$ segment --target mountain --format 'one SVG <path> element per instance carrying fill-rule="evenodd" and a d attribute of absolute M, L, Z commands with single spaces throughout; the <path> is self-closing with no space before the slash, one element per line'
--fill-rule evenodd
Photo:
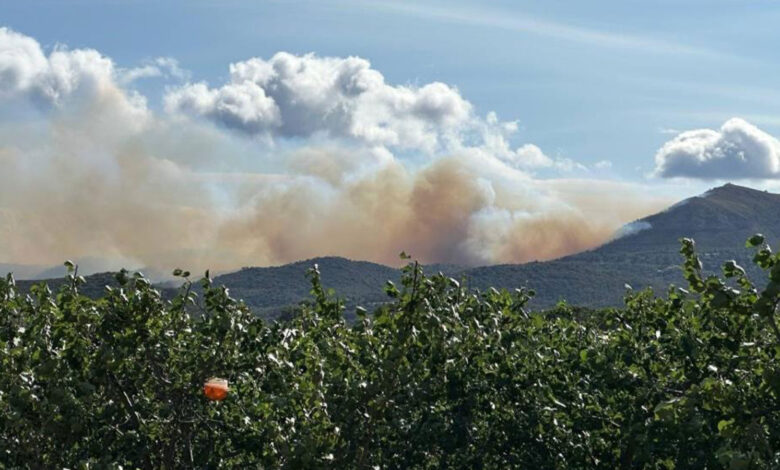
<path fill-rule="evenodd" d="M 400 269 L 365 261 L 354 261 L 339 257 L 320 257 L 276 267 L 253 267 L 214 277 L 215 284 L 228 286 L 232 296 L 242 299 L 260 313 L 275 313 L 308 297 L 310 285 L 305 276 L 307 270 L 317 263 L 324 288 L 333 288 L 339 296 L 346 299 L 349 308 L 359 304 L 367 309 L 388 300 L 383 290 L 387 281 L 400 282 Z M 426 273 L 444 272 L 452 275 L 462 271 L 463 267 L 452 265 L 432 265 L 424 268 Z"/>
<path fill-rule="evenodd" d="M 378 300 L 376 294 L 382 294 L 382 287 L 387 280 L 397 280 L 399 276 L 398 270 L 384 265 L 362 261 L 354 261 L 338 257 L 322 257 L 275 267 L 252 267 L 215 277 L 215 283 L 227 286 L 232 296 L 243 299 L 246 303 L 260 310 L 273 310 L 295 304 L 309 295 L 310 286 L 305 274 L 308 269 L 317 264 L 325 287 L 336 289 L 339 295 L 357 302 L 374 303 Z"/>
<path fill-rule="evenodd" d="M 614 239 L 595 249 L 551 261 L 466 268 L 454 266 L 425 266 L 426 273 L 435 273 L 440 270 L 446 274 L 466 281 L 469 286 L 484 289 L 489 287 L 506 288 L 528 287 L 538 292 L 531 305 L 537 308 L 551 307 L 561 299 L 576 305 L 592 307 L 616 306 L 622 304 L 626 283 L 636 289 L 651 287 L 662 295 L 671 283 L 686 286 L 680 270 L 679 238 L 694 237 L 706 271 L 716 273 L 724 261 L 734 259 L 754 275 L 758 275 L 751 262 L 752 252 L 744 247 L 745 239 L 756 233 L 763 233 L 769 241 L 780 240 L 780 195 L 726 183 L 701 195 L 677 203 L 664 211 L 630 223 L 618 231 Z M 308 285 L 303 276 L 306 269 L 315 263 L 319 264 L 324 284 L 349 300 L 368 307 L 386 300 L 381 288 L 387 279 L 397 282 L 399 275 L 398 270 L 377 264 L 336 258 L 319 258 L 273 268 L 250 268 L 215 278 L 216 282 L 228 286 L 235 297 L 239 297 L 258 310 L 275 311 L 281 306 L 307 297 Z"/>
<path fill-rule="evenodd" d="M 223 285 L 229 288 L 231 296 L 245 301 L 256 313 L 266 316 L 277 316 L 287 308 L 309 297 L 310 285 L 306 277 L 307 270 L 317 264 L 325 288 L 333 288 L 339 297 L 344 298 L 349 311 L 353 311 L 358 304 L 369 309 L 387 301 L 383 288 L 388 280 L 399 283 L 401 270 L 384 265 L 363 261 L 354 261 L 339 257 L 320 257 L 274 267 L 250 267 L 214 277 L 214 285 Z M 102 295 L 106 286 L 119 287 L 112 272 L 104 272 L 86 276 L 87 283 L 80 288 L 83 294 L 95 298 Z M 44 281 L 53 291 L 65 283 L 64 276 L 48 279 L 17 280 L 17 285 L 27 292 L 31 286 Z M 425 272 L 432 274 L 439 272 L 455 275 L 465 268 L 455 265 L 437 264 L 424 267 Z M 166 297 L 173 297 L 179 285 L 178 281 L 168 281 L 156 285 Z M 196 283 L 192 286 L 196 292 L 200 292 L 200 286 Z"/>
<path fill-rule="evenodd" d="M 36 265 L 30 265 L 6 263 L 0 263 L 0 275 L 4 275 L 8 273 L 12 273 L 16 279 L 45 279 L 53 276 L 40 275 L 48 268 L 46 266 Z"/>
<path fill-rule="evenodd" d="M 85 295 L 92 298 L 97 298 L 104 295 L 106 286 L 117 288 L 120 286 L 115 278 L 115 273 L 111 272 L 104 272 L 84 276 L 87 282 L 80 287 L 80 292 Z M 23 292 L 28 292 L 33 285 L 44 283 L 54 292 L 67 282 L 65 276 L 48 279 L 38 279 L 16 280 L 16 284 Z M 172 298 L 178 291 L 177 286 L 171 286 L 166 283 L 164 284 L 158 284 L 157 287 L 163 294 L 164 298 Z"/>
<path fill-rule="evenodd" d="M 650 251 L 656 252 L 668 249 L 670 245 L 679 246 L 678 239 L 683 236 L 694 238 L 698 244 L 707 249 L 732 249 L 742 247 L 747 237 L 757 232 L 762 232 L 771 240 L 777 239 L 780 233 L 780 195 L 729 184 L 711 190 L 699 196 L 686 199 L 664 211 L 633 223 L 649 228 L 606 244 L 596 251 L 609 253 L 622 252 L 636 253 Z"/>
<path fill-rule="evenodd" d="M 745 240 L 755 233 L 763 233 L 771 243 L 780 239 L 780 195 L 729 184 L 685 200 L 661 212 L 628 224 L 616 233 L 614 239 L 595 249 L 551 261 L 466 268 L 450 265 L 433 265 L 423 267 L 427 275 L 440 272 L 466 281 L 469 286 L 484 289 L 489 287 L 506 288 L 528 287 L 538 292 L 531 305 L 536 308 L 547 308 L 562 300 L 575 305 L 594 307 L 616 306 L 622 303 L 626 283 L 636 289 L 651 287 L 662 295 L 670 284 L 685 285 L 680 269 L 679 239 L 685 237 L 694 238 L 706 271 L 716 273 L 724 261 L 734 259 L 756 277 L 759 273 L 752 267 L 750 250 L 744 248 Z M 325 287 L 334 289 L 338 295 L 346 299 L 350 311 L 356 304 L 371 308 L 387 300 L 382 288 L 387 280 L 398 282 L 400 273 L 398 269 L 379 264 L 336 257 L 321 257 L 275 267 L 252 267 L 214 277 L 215 284 L 229 287 L 232 296 L 242 299 L 260 315 L 277 315 L 288 307 L 308 297 L 310 288 L 304 272 L 316 263 L 319 267 Z M 113 283 L 113 278 L 105 273 L 88 277 L 88 294 L 100 295 L 103 285 Z M 169 282 L 163 285 L 168 296 L 174 291 Z M 62 279 L 49 281 L 50 285 L 60 284 Z M 25 288 L 32 283 L 19 282 Z"/>
<path fill-rule="evenodd" d="M 79 266 L 79 273 L 86 276 L 103 273 L 117 271 L 123 267 L 130 270 L 138 270 L 143 272 L 147 278 L 156 282 L 171 279 L 172 277 L 169 272 L 162 272 L 158 269 L 146 267 L 141 269 L 137 266 L 129 265 L 121 260 L 96 257 L 82 257 L 71 260 Z M 63 264 L 58 264 L 54 266 L 32 265 L 0 263 L 0 275 L 12 272 L 16 280 L 39 280 L 58 279 L 66 276 L 67 270 Z"/>
<path fill-rule="evenodd" d="M 625 283 L 635 288 L 653 287 L 658 293 L 663 293 L 671 283 L 686 286 L 680 270 L 679 239 L 685 237 L 694 238 L 706 272 L 716 273 L 724 261 L 734 259 L 756 277 L 760 275 L 751 263 L 752 252 L 744 247 L 745 240 L 755 233 L 763 233 L 770 242 L 780 240 L 780 195 L 730 184 L 726 184 L 695 197 L 684 200 L 657 214 L 632 222 L 618 232 L 617 238 L 593 250 L 546 262 L 517 265 L 501 265 L 470 269 L 464 272 L 473 287 L 484 287 L 490 286 L 512 288 L 519 286 L 527 286 L 536 290 L 538 295 L 533 302 L 537 307 L 547 307 L 565 298 L 570 304 L 595 307 L 619 305 L 625 292 Z"/>

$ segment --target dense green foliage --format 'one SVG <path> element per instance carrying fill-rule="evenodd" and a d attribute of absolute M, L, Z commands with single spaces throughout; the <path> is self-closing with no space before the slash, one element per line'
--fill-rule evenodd
<path fill-rule="evenodd" d="M 393 301 L 370 315 L 358 308 L 358 321 L 345 322 L 343 303 L 322 287 L 316 268 L 311 271 L 312 299 L 285 322 L 266 323 L 205 277 L 198 297 L 187 279 L 175 299 L 167 300 L 142 277 L 118 273 L 117 284 L 96 301 L 79 293 L 84 281 L 74 271 L 56 294 L 43 285 L 22 296 L 10 276 L 0 283 L 0 468 L 380 468 L 528 468 L 767 469 L 780 467 L 780 335 L 775 318 L 780 292 L 780 256 L 772 253 L 761 237 L 754 237 L 755 262 L 769 274 L 765 289 L 754 287 L 736 263 L 724 265 L 725 280 L 703 276 L 692 240 L 683 240 L 684 272 L 690 290 L 671 287 L 666 298 L 628 291 L 624 308 L 585 313 L 563 304 L 544 314 L 526 311 L 530 291 L 471 291 L 444 275 L 426 277 L 414 262 L 405 267 L 400 285 L 388 284 L 385 291 Z M 211 375 L 229 378 L 232 392 L 224 402 L 210 402 L 203 396 L 202 383 Z"/>

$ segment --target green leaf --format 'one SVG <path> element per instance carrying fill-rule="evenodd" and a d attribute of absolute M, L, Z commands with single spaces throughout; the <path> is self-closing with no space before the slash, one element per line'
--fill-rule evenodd
<path fill-rule="evenodd" d="M 717 425 L 718 430 L 721 434 L 731 426 L 733 425 L 734 421 L 733 417 L 732 419 L 726 420 L 720 420 Z"/>
<path fill-rule="evenodd" d="M 63 263 L 66 268 L 67 268 L 67 272 L 70 273 L 75 269 L 75 267 L 74 263 L 70 260 L 67 260 Z"/>
<path fill-rule="evenodd" d="M 746 241 L 746 242 L 745 246 L 749 248 L 754 247 L 756 247 L 764 243 L 765 237 L 761 234 L 756 234 L 752 236 Z"/>

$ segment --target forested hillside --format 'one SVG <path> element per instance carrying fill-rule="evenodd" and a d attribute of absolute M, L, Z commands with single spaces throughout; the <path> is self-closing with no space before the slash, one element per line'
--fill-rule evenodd
<path fill-rule="evenodd" d="M 540 294 L 532 305 L 539 307 L 550 307 L 563 298 L 574 305 L 595 307 L 616 306 L 621 305 L 625 283 L 637 289 L 652 287 L 662 293 L 670 283 L 682 283 L 683 274 L 678 265 L 679 238 L 690 237 L 696 240 L 705 272 L 717 274 L 722 263 L 731 259 L 736 260 L 754 275 L 760 273 L 752 266 L 749 253 L 741 248 L 743 241 L 753 233 L 762 233 L 772 240 L 780 239 L 780 195 L 730 184 L 726 184 L 701 195 L 684 200 L 662 212 L 631 223 L 611 241 L 593 250 L 547 262 L 518 265 L 490 266 L 468 270 L 463 273 L 469 280 L 470 285 L 485 288 L 490 286 L 511 288 L 525 286 L 536 289 Z"/>

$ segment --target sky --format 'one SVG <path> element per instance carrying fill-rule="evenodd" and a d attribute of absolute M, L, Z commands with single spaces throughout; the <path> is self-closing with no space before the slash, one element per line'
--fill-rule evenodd
<path fill-rule="evenodd" d="M 780 94 L 777 44 L 780 4 L 774 1 L 690 0 L 567 2 L 277 1 L 192 0 L 186 1 L 33 1 L 0 3 L 0 161 L 7 169 L 0 178 L 0 262 L 49 264 L 65 257 L 101 257 L 136 266 L 186 264 L 191 267 L 277 264 L 320 255 L 338 255 L 391 263 L 402 249 L 426 261 L 487 264 L 552 258 L 603 244 L 622 225 L 726 181 L 772 190 L 780 173 Z"/>

